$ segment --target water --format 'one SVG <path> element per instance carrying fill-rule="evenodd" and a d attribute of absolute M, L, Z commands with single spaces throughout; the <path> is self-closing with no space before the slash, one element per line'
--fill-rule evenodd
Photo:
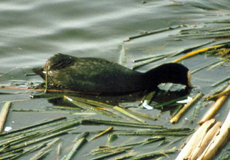
<path fill-rule="evenodd" d="M 185 24 L 199 25 L 204 22 L 215 20 L 226 19 L 229 13 L 227 1 L 218 2 L 212 1 L 172 1 L 166 0 L 162 1 L 150 0 L 145 3 L 141 0 L 115 1 L 102 0 L 98 1 L 87 0 L 87 1 L 45 1 L 0 1 L 0 22 L 1 20 L 0 31 L 1 63 L 3 67 L 7 69 L 20 66 L 34 66 L 43 64 L 47 58 L 58 52 L 79 56 L 83 56 L 102 57 L 114 61 L 118 61 L 120 46 L 124 40 L 131 36 L 140 34 L 140 32 L 149 31 L 176 25 Z M 147 38 L 148 46 L 151 49 L 155 47 L 155 42 L 162 37 L 150 36 L 150 39 Z M 139 46 L 146 42 L 145 37 L 138 44 Z"/>
<path fill-rule="evenodd" d="M 169 0 L 118 0 L 114 1 L 110 0 L 100 0 L 96 1 L 90 0 L 70 0 L 64 1 L 56 0 L 44 1 L 46 0 L 33 1 L 23 0 L 11 1 L 2 0 L 0 3 L 0 62 L 1 64 L 0 73 L 6 73 L 13 70 L 10 74 L 6 75 L 1 78 L 1 83 L 9 83 L 9 80 L 19 79 L 23 79 L 27 81 L 41 81 L 38 77 L 32 77 L 26 78 L 23 76 L 26 71 L 31 72 L 28 68 L 42 65 L 50 57 L 57 53 L 63 53 L 81 57 L 99 57 L 118 62 L 121 55 L 120 51 L 123 44 L 127 52 L 126 66 L 131 67 L 133 59 L 156 54 L 163 54 L 177 52 L 187 48 L 214 40 L 214 38 L 198 39 L 181 38 L 176 39 L 174 36 L 179 34 L 180 29 L 185 28 L 201 28 L 207 26 L 213 29 L 220 27 L 229 27 L 229 23 L 215 24 L 209 22 L 215 21 L 228 20 L 230 16 L 230 1 L 223 0 L 219 1 L 209 0 L 190 1 L 180 0 L 173 1 Z M 214 72 L 220 75 L 213 77 L 213 73 L 203 74 L 196 74 L 192 82 L 200 86 L 202 91 L 208 93 L 210 84 L 225 76 L 222 68 Z M 25 126 L 40 120 L 48 117 L 44 115 L 38 117 L 31 115 L 26 118 L 22 118 L 18 113 L 12 113 L 8 119 L 8 123 L 16 128 L 19 126 Z M 147 31 L 151 31 L 178 25 L 187 25 L 181 28 L 167 31 L 161 33 L 143 37 L 127 42 L 123 42 L 129 37 L 141 34 Z M 191 70 L 195 69 L 198 65 L 207 59 L 200 56 L 198 61 L 191 60 L 184 62 Z M 28 95 L 18 96 L 9 95 L 0 97 L 1 101 L 28 98 Z M 14 107 L 28 107 L 34 104 L 34 100 L 23 103 L 16 103 Z M 43 106 L 50 105 L 46 100 L 38 100 L 37 108 Z M 156 65 L 150 64 L 137 70 L 145 71 Z M 221 38 L 216 42 L 229 40 Z M 20 67 L 27 68 L 24 72 Z M 93 148 L 100 144 L 93 144 Z M 13 120 L 17 124 L 11 124 Z M 197 125 L 193 124 L 194 128 Z M 59 115 L 52 115 L 55 117 Z"/>

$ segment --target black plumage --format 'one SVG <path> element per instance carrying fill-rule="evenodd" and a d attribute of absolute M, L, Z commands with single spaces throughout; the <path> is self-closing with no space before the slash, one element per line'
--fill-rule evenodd
<path fill-rule="evenodd" d="M 145 73 L 141 73 L 127 68 L 120 65 L 116 63 L 112 62 L 99 58 L 79 58 L 59 53 L 50 58 L 45 64 L 42 68 L 38 68 L 34 69 L 34 72 L 40 75 L 45 80 L 45 74 L 48 73 L 48 88 L 63 89 L 78 91 L 83 93 L 96 94 L 110 94 L 129 93 L 147 90 L 156 90 L 159 84 L 168 82 L 184 84 L 184 85 L 189 86 L 189 82 L 188 75 L 189 70 L 184 66 L 180 64 L 172 63 L 168 63 L 155 68 Z"/>

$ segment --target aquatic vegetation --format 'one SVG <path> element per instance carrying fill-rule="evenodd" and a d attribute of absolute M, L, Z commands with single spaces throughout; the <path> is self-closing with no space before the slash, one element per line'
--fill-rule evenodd
<path fill-rule="evenodd" d="M 212 118 L 216 113 L 223 105 L 228 97 L 229 96 L 225 94 L 225 95 L 220 96 L 215 102 L 213 105 L 202 118 L 198 123 L 199 124 L 201 124 L 208 120 Z M 230 89 L 230 86 L 229 86 L 224 90 L 227 91 Z"/>
<path fill-rule="evenodd" d="M 0 134 L 3 130 L 3 128 L 8 114 L 11 104 L 10 100 L 9 102 L 6 102 L 2 108 L 1 110 L 0 117 Z"/>
<path fill-rule="evenodd" d="M 185 138 L 192 134 L 201 136 L 204 135 L 204 140 L 200 146 L 192 147 L 194 151 L 189 156 L 196 159 L 197 155 L 201 155 L 203 151 L 210 152 L 206 148 L 210 137 L 216 137 L 216 131 L 220 131 L 221 122 L 214 122 L 200 133 L 194 133 L 195 123 L 200 116 L 203 111 L 206 104 L 210 103 L 210 99 L 217 99 L 215 106 L 222 106 L 227 99 L 230 89 L 226 88 L 226 84 L 219 88 L 214 88 L 229 80 L 229 76 L 226 75 L 210 85 L 213 91 L 209 94 L 204 94 L 200 92 L 194 93 L 185 92 L 185 86 L 179 87 L 174 84 L 163 84 L 159 87 L 160 91 L 154 92 L 137 93 L 137 95 L 117 95 L 114 97 L 115 101 L 109 99 L 113 97 L 99 95 L 89 96 L 82 95 L 76 92 L 65 90 L 47 89 L 47 93 L 42 93 L 44 90 L 33 88 L 23 88 L 23 85 L 16 86 L 4 85 L 4 90 L 0 94 L 9 95 L 17 95 L 16 92 L 10 92 L 7 90 L 22 90 L 23 95 L 26 91 L 33 92 L 31 99 L 26 101 L 45 100 L 53 105 L 41 106 L 44 108 L 10 108 L 9 114 L 28 114 L 51 115 L 60 114 L 65 116 L 53 119 L 18 129 L 0 133 L 0 159 L 15 159 L 27 153 L 31 153 L 38 152 L 31 158 L 36 159 L 52 154 L 53 147 L 57 146 L 56 157 L 65 160 L 83 156 L 81 150 L 88 151 L 89 155 L 83 155 L 90 159 L 122 159 L 126 158 L 133 159 L 140 159 L 154 157 L 163 157 L 168 153 L 176 154 L 177 150 L 175 146 L 185 142 Z M 201 44 L 186 48 L 181 52 L 177 52 L 166 54 L 142 57 L 133 59 L 133 67 L 141 67 L 147 64 L 161 60 L 171 60 L 183 53 L 189 53 L 174 61 L 179 61 L 184 60 L 184 62 L 192 60 L 187 58 L 191 56 L 195 59 L 195 55 L 202 53 L 206 56 L 222 57 L 220 59 L 194 66 L 193 74 L 205 71 L 202 69 L 209 68 L 207 72 L 213 71 L 218 66 L 228 62 L 229 49 L 228 44 L 216 44 L 215 46 L 205 47 L 214 41 L 212 40 Z M 195 107 L 192 114 L 179 121 L 185 111 L 192 113 L 188 109 L 189 106 L 199 101 Z M 71 137 L 77 134 L 77 139 L 73 140 L 67 144 L 63 144 L 64 136 Z M 194 144 L 198 144 L 197 139 L 192 137 L 192 142 L 187 142 L 190 147 Z M 123 43 L 121 52 L 123 56 L 128 56 Z M 120 103 L 127 102 L 122 98 L 135 102 L 125 106 Z M 127 57 L 120 58 L 122 64 L 127 64 Z M 86 149 L 90 145 L 98 147 L 90 151 Z M 193 101 L 182 102 L 191 96 Z M 23 100 L 12 100 L 13 103 L 23 102 Z M 211 114 L 207 120 L 213 117 L 217 112 Z M 227 133 L 222 133 L 222 138 L 226 137 Z M 191 128 L 183 128 L 184 124 Z M 206 96 L 201 101 L 200 98 L 204 95 Z M 99 141 L 101 146 L 95 146 Z M 150 147 L 154 152 L 149 152 Z M 22 81 L 14 81 L 19 84 Z M 173 123 L 178 122 L 172 125 L 169 122 Z M 104 142 L 106 145 L 102 146 Z"/>
<path fill-rule="evenodd" d="M 170 121 L 172 123 L 176 123 L 187 109 L 197 101 L 203 96 L 203 93 L 199 93 L 195 96 L 194 97 L 190 102 L 189 102 L 185 105 L 181 109 L 176 115 L 174 115 Z"/>

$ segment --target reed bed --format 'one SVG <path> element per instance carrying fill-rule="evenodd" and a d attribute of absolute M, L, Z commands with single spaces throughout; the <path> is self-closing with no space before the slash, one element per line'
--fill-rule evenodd
<path fill-rule="evenodd" d="M 154 122 L 159 118 L 150 114 L 142 113 L 140 105 L 133 108 L 123 107 L 117 105 L 113 105 L 89 99 L 79 97 L 71 92 L 60 93 L 59 95 L 60 90 L 51 90 L 58 94 L 50 93 L 40 94 L 31 98 L 60 98 L 70 106 L 55 106 L 49 107 L 45 110 L 9 108 L 13 104 L 18 102 L 6 102 L 1 109 L 0 120 L 0 159 L 16 159 L 31 154 L 31 160 L 35 160 L 40 158 L 44 158 L 53 152 L 54 148 L 57 147 L 56 155 L 57 159 L 68 160 L 75 159 L 82 153 L 81 150 L 87 150 L 88 155 L 84 155 L 88 159 L 108 159 L 112 160 L 127 159 L 133 160 L 163 157 L 170 157 L 171 152 L 175 154 L 178 150 L 174 145 L 180 143 L 184 143 L 183 139 L 192 135 L 190 139 L 179 154 L 176 160 L 184 159 L 211 159 L 223 145 L 229 135 L 229 114 L 224 122 L 216 121 L 213 117 L 218 114 L 220 107 L 225 105 L 230 91 L 229 84 L 221 86 L 222 84 L 229 80 L 229 75 L 210 86 L 214 88 L 213 92 L 201 99 L 204 93 L 198 93 L 193 97 L 193 101 L 187 103 L 172 117 L 171 121 L 167 119 L 166 125 L 159 125 Z M 202 53 L 221 57 L 222 59 L 205 64 L 193 71 L 193 74 L 202 71 L 206 68 L 214 68 L 224 63 L 228 59 L 229 45 L 224 43 L 206 47 L 200 48 L 214 42 L 209 40 L 209 42 L 189 48 L 184 50 L 187 54 L 174 61 L 178 62 Z M 15 114 L 46 113 L 51 113 L 68 114 L 69 116 L 59 117 L 9 131 L 4 131 L 8 116 L 12 111 Z M 194 131 L 194 128 L 176 127 L 170 123 L 176 123 L 191 105 L 195 105 L 193 119 L 190 121 L 195 121 L 206 103 L 210 103 L 210 100 L 215 100 L 214 106 L 218 106 L 210 109 L 216 112 L 206 115 L 199 121 L 200 127 Z M 147 104 L 149 108 L 165 110 L 165 108 L 179 106 L 178 101 L 186 99 L 188 95 L 183 95 L 171 100 L 160 103 L 154 102 L 155 95 L 152 91 L 139 102 Z M 161 56 L 159 55 L 148 57 L 142 57 L 134 61 L 134 67 L 140 67 L 146 64 L 161 60 L 164 58 L 172 58 L 182 53 L 180 52 Z M 63 144 L 65 141 L 65 135 L 72 137 L 77 134 L 77 139 L 73 140 L 69 146 L 64 149 Z M 170 30 L 170 28 L 163 30 L 150 32 L 145 35 L 139 35 L 128 38 L 130 40 Z M 100 146 L 91 150 L 87 149 L 98 142 L 100 142 Z M 153 147 L 154 152 L 146 152 L 147 147 Z M 122 141 L 126 139 L 128 143 L 125 141 L 119 145 L 113 145 L 118 141 Z M 183 32 L 184 35 L 193 31 L 188 30 Z M 139 107 L 140 112 L 136 112 L 135 108 Z M 220 30 L 218 32 L 224 32 L 229 29 Z M 106 145 L 102 146 L 108 136 Z M 213 33 L 218 34 L 216 29 Z M 220 85 L 221 89 L 217 89 Z M 8 92 L 2 94 L 8 94 Z M 88 116 L 94 116 L 89 118 Z"/>

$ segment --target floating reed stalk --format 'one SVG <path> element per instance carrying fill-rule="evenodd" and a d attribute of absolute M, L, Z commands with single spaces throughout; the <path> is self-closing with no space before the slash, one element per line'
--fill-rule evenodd
<path fill-rule="evenodd" d="M 209 100 L 214 98 L 219 97 L 226 95 L 230 93 L 230 89 L 228 90 L 226 90 L 220 93 L 213 95 L 211 95 L 204 98 L 207 100 Z"/>
<path fill-rule="evenodd" d="M 133 146 L 119 146 L 115 147 L 117 146 L 113 147 L 104 146 L 100 146 L 97 148 L 92 150 L 89 155 L 95 155 L 109 153 L 113 153 L 114 151 L 123 150 L 127 150 L 133 148 Z"/>
<path fill-rule="evenodd" d="M 88 104 L 73 100 L 73 99 L 67 96 L 64 96 L 64 99 L 68 100 L 68 101 L 77 106 L 84 109 L 93 111 L 99 114 L 105 115 L 113 118 L 121 118 L 120 116 L 108 111 L 104 109 L 105 110 L 99 109 L 96 107 L 89 105 Z"/>
<path fill-rule="evenodd" d="M 187 109 L 200 99 L 203 95 L 203 93 L 198 93 L 192 100 L 185 105 L 183 107 L 170 121 L 171 123 L 175 123 L 178 122 L 178 121 L 183 114 L 184 114 Z"/>
<path fill-rule="evenodd" d="M 91 138 L 89 141 L 93 140 L 111 131 L 115 128 L 113 127 L 109 127 L 109 128 L 102 132 Z"/>
<path fill-rule="evenodd" d="M 138 112 L 136 112 L 130 109 L 126 109 L 126 111 L 134 115 L 147 119 L 154 121 L 158 120 L 157 119 L 157 118 L 152 116 L 152 115 L 147 114 Z"/>
<path fill-rule="evenodd" d="M 123 153 L 128 149 L 130 149 L 128 147 L 125 149 L 121 149 L 123 148 L 114 150 L 112 152 L 98 157 L 91 159 L 92 160 L 100 160 L 113 156 L 118 154 Z"/>
<path fill-rule="evenodd" d="M 205 150 L 202 155 L 197 159 L 199 160 L 208 160 L 213 159 L 213 158 L 217 153 L 220 148 L 225 144 L 227 143 L 225 142 L 228 142 L 230 126 L 230 112 L 229 112 L 226 119 L 225 120 L 223 124 L 220 129 L 220 130 L 212 140 L 210 143 L 210 144 Z"/>
<path fill-rule="evenodd" d="M 186 145 L 181 151 L 177 157 L 176 160 L 181 160 L 188 159 L 191 154 L 193 150 L 198 144 L 202 138 L 213 125 L 214 125 L 215 121 L 214 119 L 210 119 L 212 120 L 207 121 L 201 126 L 200 126 L 197 130 L 192 136 Z"/>
<path fill-rule="evenodd" d="M 159 125 L 148 124 L 144 124 L 129 122 L 117 121 L 113 121 L 98 119 L 85 119 L 81 121 L 81 124 L 84 125 L 98 125 L 98 124 L 102 125 L 106 125 L 121 126 L 131 127 L 146 128 L 160 129 L 164 128 L 163 126 Z"/>
<path fill-rule="evenodd" d="M 135 146 L 139 145 L 143 145 L 153 143 L 161 140 L 165 140 L 165 137 L 163 136 L 155 136 L 150 138 L 149 138 L 143 141 L 141 141 L 129 144 L 122 145 L 116 146 L 105 146 L 99 147 L 91 151 L 90 154 L 93 155 L 107 153 L 112 152 L 114 150 L 120 149 L 122 148 L 123 149 L 127 147 L 131 147 L 133 148 Z"/>
<path fill-rule="evenodd" d="M 44 92 L 45 90 L 44 88 L 40 89 L 29 88 L 25 87 L 11 86 L 1 84 L 0 87 L 1 88 L 3 88 L 7 90 L 15 90 L 30 91 L 35 91 Z M 65 90 L 51 89 L 46 90 L 49 92 L 47 93 L 52 93 L 50 92 L 55 93 L 82 93 L 78 91 L 69 90 Z"/>
<path fill-rule="evenodd" d="M 224 91 L 229 84 L 230 83 L 226 83 L 214 89 L 203 98 L 208 101 L 209 100 L 213 98 L 219 97 L 227 93 L 223 93 L 226 91 Z"/>
<path fill-rule="evenodd" d="M 70 152 L 63 158 L 61 159 L 64 160 L 71 160 L 75 154 L 77 150 L 78 150 L 81 145 L 87 141 L 86 138 L 87 137 L 89 133 L 85 132 L 81 134 L 78 138 L 76 142 Z"/>
<path fill-rule="evenodd" d="M 204 48 L 194 51 L 191 52 L 173 61 L 175 63 L 179 62 L 180 61 L 195 55 L 209 50 L 210 49 L 215 49 L 223 46 L 225 45 L 215 45 L 217 46 L 213 46 L 205 48 Z"/>
<path fill-rule="evenodd" d="M 219 61 L 212 62 L 205 65 L 192 71 L 191 73 L 193 74 L 201 70 L 210 66 L 211 65 L 215 64 L 222 61 L 217 60 Z"/>
<path fill-rule="evenodd" d="M 0 134 L 3 130 L 4 126 L 9 110 L 11 105 L 11 102 L 7 101 L 9 102 L 6 102 L 3 106 L 1 110 L 0 117 Z"/>
<path fill-rule="evenodd" d="M 29 159 L 32 160 L 38 160 L 48 152 L 46 151 L 50 151 L 49 150 L 53 145 L 59 141 L 60 141 L 60 138 L 56 138 L 50 142 L 45 146 L 47 147 L 42 148 L 38 153 L 31 158 Z"/>
<path fill-rule="evenodd" d="M 171 148 L 173 149 L 164 150 L 156 151 L 152 152 L 139 155 L 136 156 L 132 158 L 127 159 L 129 160 L 144 160 L 149 159 L 154 157 L 165 156 L 168 154 L 170 154 L 175 153 L 178 149 L 175 147 Z"/>
<path fill-rule="evenodd" d="M 158 108 L 163 108 L 163 107 L 172 105 L 177 102 L 177 101 L 182 100 L 185 98 L 187 98 L 187 96 L 182 96 L 184 97 L 181 97 L 171 100 L 170 101 L 159 104 L 158 104 L 153 107 Z"/>
<path fill-rule="evenodd" d="M 114 131 L 113 133 L 114 135 L 123 136 L 171 136 L 175 137 L 180 136 L 187 136 L 191 134 L 191 130 L 187 131 L 174 131 L 169 129 L 168 132 L 165 128 L 165 130 L 153 131 L 149 130 L 145 131 L 141 130 L 142 131 L 135 130 L 137 131 Z"/>
<path fill-rule="evenodd" d="M 10 152 L 19 148 L 22 148 L 28 145 L 29 145 L 45 140 L 59 135 L 64 134 L 76 128 L 75 125 L 79 123 L 78 121 L 74 120 L 73 122 L 73 120 L 69 122 L 68 121 L 64 124 L 59 124 L 59 126 L 57 127 L 52 127 L 52 129 L 48 128 L 49 126 L 45 129 L 37 131 L 37 130 L 31 133 L 27 134 L 22 131 L 20 135 L 19 136 L 15 136 L 8 138 L 6 138 L 7 134 L 4 138 L 3 136 L 4 139 L 0 141 L 0 153 L 3 152 Z"/>
<path fill-rule="evenodd" d="M 21 150 L 23 151 L 16 153 L 16 151 L 14 157 L 12 154 L 8 156 L 11 156 L 10 160 L 14 160 L 15 159 L 16 160 L 20 157 L 24 155 L 35 151 L 45 146 L 46 142 L 45 143 L 39 144 L 31 147 L 27 147 L 23 149 Z M 5 157 L 6 160 L 8 158 Z M 3 157 L 0 158 L 4 159 Z"/>
<path fill-rule="evenodd" d="M 61 154 L 62 142 L 58 142 L 60 143 L 57 145 L 57 153 L 56 151 L 57 155 L 57 160 L 61 159 L 59 158 Z"/>
<path fill-rule="evenodd" d="M 211 85 L 213 87 L 214 87 L 224 82 L 229 80 L 230 78 L 230 76 L 227 77 Z"/>
<path fill-rule="evenodd" d="M 225 102 L 228 96 L 229 95 L 224 95 L 220 97 L 216 100 L 216 101 L 211 107 L 205 114 L 202 118 L 198 123 L 199 124 L 201 124 L 210 119 L 211 119 L 222 106 Z M 225 91 L 230 90 L 230 84 L 225 90 Z"/>
<path fill-rule="evenodd" d="M 47 124 L 47 128 L 49 125 L 49 127 L 53 125 L 57 125 L 61 123 L 63 123 L 63 121 L 66 121 L 66 117 L 59 117 L 54 119 L 53 119 L 43 122 L 33 125 L 32 125 L 26 127 L 15 130 L 9 131 L 10 132 L 5 132 L 0 134 L 0 137 L 5 136 L 9 137 L 11 134 L 15 134 L 13 136 L 17 135 L 18 134 L 16 133 L 21 134 L 23 133 L 21 132 L 26 133 L 22 131 L 27 131 L 32 130 L 30 131 L 35 131 L 37 127 L 38 128 L 41 129 L 42 127 L 46 127 Z"/>
<path fill-rule="evenodd" d="M 220 129 L 220 128 L 222 124 L 221 122 L 217 122 L 207 133 L 200 141 L 198 144 L 198 145 L 193 151 L 191 154 L 190 158 L 188 159 L 193 160 L 197 160 L 197 159 L 203 152 L 209 144 L 215 135 L 219 133 Z"/>
<path fill-rule="evenodd" d="M 149 36 L 150 35 L 159 33 L 175 29 L 177 29 L 185 26 L 183 25 L 176 25 L 178 26 L 173 26 L 157 30 L 146 32 L 144 34 L 132 36 L 130 37 L 126 40 L 124 40 L 124 42 L 128 42 L 128 41 L 132 40 L 146 36 Z"/>
<path fill-rule="evenodd" d="M 133 61 L 134 63 L 147 60 L 155 58 L 158 58 L 164 56 L 161 54 L 157 55 L 155 55 L 147 56 L 142 58 L 134 59 Z M 168 54 L 167 53 L 167 55 L 168 55 Z"/>
<path fill-rule="evenodd" d="M 131 152 L 133 151 L 129 152 L 128 153 L 121 156 L 110 159 L 108 160 L 122 160 L 132 157 L 136 156 L 138 154 Z"/>
<path fill-rule="evenodd" d="M 113 107 L 114 110 L 119 111 L 119 112 L 124 114 L 129 117 L 130 117 L 135 120 L 142 123 L 146 123 L 147 122 L 143 120 L 130 113 L 126 111 L 126 109 L 121 108 L 117 106 Z"/>
<path fill-rule="evenodd" d="M 151 63 L 158 61 L 167 57 L 169 55 L 163 55 L 160 57 L 153 58 L 142 62 L 135 63 L 132 67 L 132 69 L 136 69 L 143 66 L 148 64 Z"/>
<path fill-rule="evenodd" d="M 207 69 L 209 70 L 213 69 L 225 63 L 224 61 L 221 61 L 219 62 L 215 64 L 214 64 Z"/>
<path fill-rule="evenodd" d="M 25 147 L 29 145 L 30 145 L 46 140 L 60 135 L 65 134 L 74 129 L 75 129 L 75 127 L 71 127 L 73 128 L 63 129 L 63 130 L 52 133 L 50 133 L 46 135 L 45 133 L 38 138 L 36 137 L 34 137 L 38 139 L 34 139 L 19 143 L 11 146 L 9 143 L 9 146 L 11 147 L 5 148 L 1 148 L 0 152 L 7 152 L 17 149 Z"/>
<path fill-rule="evenodd" d="M 108 108 L 112 108 L 115 106 L 111 105 L 101 102 L 93 100 L 82 98 L 74 96 L 70 96 L 72 97 L 68 97 L 76 101 L 78 101 L 89 104 L 94 106 L 98 106 Z"/>

